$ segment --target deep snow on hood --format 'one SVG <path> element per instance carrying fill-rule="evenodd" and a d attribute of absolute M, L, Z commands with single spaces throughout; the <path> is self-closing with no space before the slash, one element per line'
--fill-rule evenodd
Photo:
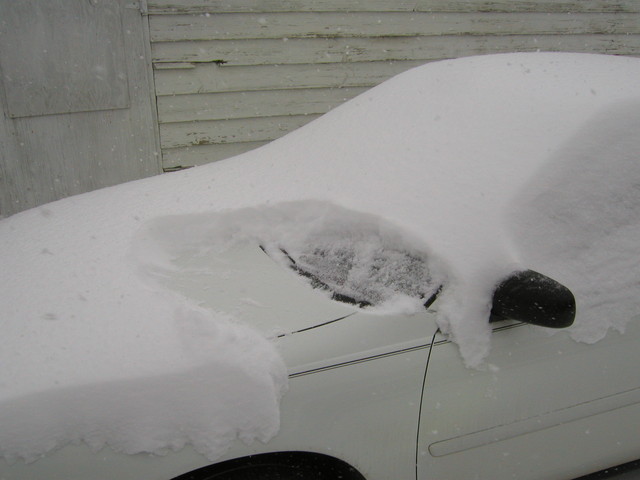
<path fill-rule="evenodd" d="M 0 455 L 30 459 L 67 443 L 84 440 L 95 448 L 107 445 L 125 452 L 158 452 L 190 443 L 211 458 L 222 454 L 234 437 L 265 440 L 277 431 L 279 398 L 286 387 L 286 371 L 271 341 L 223 311 L 199 306 L 184 296 L 150 281 L 149 264 L 172 268 L 170 259 L 184 247 L 195 251 L 246 240 L 301 238 L 318 224 L 307 208 L 311 200 L 357 225 L 394 225 L 395 236 L 382 235 L 393 246 L 419 251 L 432 258 L 446 284 L 437 303 L 439 325 L 458 344 L 465 364 L 478 367 L 490 349 L 489 311 L 493 287 L 502 277 L 517 268 L 532 268 L 564 282 L 577 295 L 578 315 L 572 334 L 578 341 L 596 341 L 612 326 L 620 330 L 638 309 L 639 203 L 640 60 L 593 55 L 536 53 L 496 55 L 438 62 L 406 72 L 357 97 L 310 124 L 262 148 L 222 162 L 83 194 L 27 211 L 0 222 L 0 307 L 3 333 L 0 350 L 0 424 L 14 426 L 0 431 Z M 178 394 L 171 393 L 172 381 L 189 385 Z M 224 217 L 233 228 L 209 229 Z M 153 225 L 159 221 L 170 226 L 153 236 Z"/>

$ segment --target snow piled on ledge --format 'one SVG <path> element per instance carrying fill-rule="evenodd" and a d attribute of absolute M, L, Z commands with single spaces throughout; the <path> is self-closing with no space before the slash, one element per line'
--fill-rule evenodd
<path fill-rule="evenodd" d="M 211 458 L 219 456 L 237 436 L 246 441 L 269 439 L 278 429 L 278 402 L 286 387 L 286 370 L 272 342 L 223 311 L 204 310 L 175 292 L 152 287 L 138 267 L 163 252 L 134 249 L 136 236 L 161 217 L 172 218 L 178 230 L 183 216 L 224 212 L 228 218 L 250 209 L 276 212 L 264 230 L 294 225 L 289 233 L 300 232 L 282 204 L 310 200 L 373 216 L 398 227 L 418 250 L 431 253 L 448 281 L 437 303 L 439 325 L 458 345 L 466 365 L 479 366 L 490 349 L 488 318 L 492 289 L 499 280 L 516 268 L 532 268 L 557 279 L 575 291 L 579 314 L 572 334 L 580 341 L 596 341 L 611 327 L 621 330 L 638 308 L 639 214 L 640 60 L 593 55 L 536 53 L 486 56 L 433 63 L 401 74 L 279 140 L 239 157 L 183 172 L 138 181 L 55 202 L 0 221 L 0 308 L 3 335 L 0 339 L 0 456 L 30 460 L 71 442 L 84 441 L 97 450 L 106 444 L 119 451 L 160 453 L 189 443 Z"/>

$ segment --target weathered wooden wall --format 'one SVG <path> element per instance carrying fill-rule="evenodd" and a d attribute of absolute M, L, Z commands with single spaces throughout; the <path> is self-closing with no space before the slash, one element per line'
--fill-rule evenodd
<path fill-rule="evenodd" d="M 67 196 L 159 173 L 161 169 L 154 94 L 152 84 L 147 18 L 135 3 L 125 0 L 0 0 L 0 165 L 0 217 Z"/>
<path fill-rule="evenodd" d="M 150 32 L 164 168 L 168 170 L 211 162 L 254 148 L 278 137 L 308 122 L 344 101 L 404 70 L 434 60 L 479 54 L 519 51 L 557 51 L 592 52 L 625 55 L 640 55 L 640 0 L 329 0 L 149 0 Z"/>

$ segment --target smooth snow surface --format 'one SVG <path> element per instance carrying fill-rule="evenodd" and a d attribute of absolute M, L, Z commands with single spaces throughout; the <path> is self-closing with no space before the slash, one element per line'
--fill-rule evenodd
<path fill-rule="evenodd" d="M 114 187 L 63 200 L 0 221 L 0 307 L 3 333 L 0 342 L 0 455 L 30 460 L 70 442 L 85 441 L 95 449 L 107 445 L 124 452 L 161 452 L 190 443 L 212 459 L 221 454 L 237 435 L 246 441 L 269 439 L 278 429 L 278 401 L 286 387 L 286 369 L 271 342 L 224 310 L 206 309 L 154 281 L 154 268 L 176 268 L 175 257 L 251 239 L 301 247 L 309 237 L 339 253 L 351 244 L 372 247 L 371 237 L 391 251 L 408 249 L 430 267 L 419 275 L 443 281 L 444 287 L 437 304 L 439 325 L 458 345 L 466 365 L 479 366 L 490 349 L 488 318 L 492 289 L 500 279 L 516 268 L 533 268 L 564 283 L 576 293 L 579 315 L 571 334 L 579 341 L 596 341 L 611 327 L 621 330 L 639 307 L 640 185 L 640 59 L 588 55 L 535 53 L 487 56 L 432 63 L 397 76 L 283 138 L 257 150 L 223 162 Z M 358 288 L 367 290 L 366 275 L 358 277 Z M 359 245 L 360 232 L 370 233 Z M 303 247 L 295 253 L 305 261 Z"/>

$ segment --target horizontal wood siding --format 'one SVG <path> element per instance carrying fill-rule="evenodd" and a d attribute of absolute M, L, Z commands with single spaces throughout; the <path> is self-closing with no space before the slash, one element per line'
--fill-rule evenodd
<path fill-rule="evenodd" d="M 282 12 L 350 12 L 369 11 L 382 12 L 405 11 L 442 12 L 542 12 L 547 13 L 614 12 L 640 12 L 640 6 L 636 0 L 575 0 L 571 1 L 563 0 L 310 0 L 306 1 L 296 0 L 231 0 L 223 2 L 219 0 L 148 0 L 149 12 L 156 14 L 175 13 Z"/>
<path fill-rule="evenodd" d="M 223 120 L 239 118 L 248 118 L 325 113 L 332 108 L 366 90 L 365 88 L 315 88 L 311 89 L 271 90 L 223 93 L 206 93 L 195 95 L 185 95 L 165 96 L 158 98 L 159 120 L 163 123 L 199 121 L 206 120 Z"/>
<path fill-rule="evenodd" d="M 573 1 L 397 0 L 316 0 L 307 2 L 274 0 L 149 0 L 148 4 L 158 110 L 164 167 L 170 169 L 207 163 L 250 150 L 301 126 L 352 97 L 402 71 L 431 61 L 470 55 L 519 51 L 563 51 L 640 56 L 640 1 L 577 0 Z"/>
<path fill-rule="evenodd" d="M 594 14 L 584 13 L 551 15 L 547 13 L 516 14 L 512 13 L 462 13 L 382 12 L 324 13 L 281 13 L 245 14 L 233 13 L 210 15 L 167 15 L 156 18 L 151 26 L 151 37 L 153 42 L 173 42 L 187 40 L 223 40 L 246 39 L 249 31 L 252 39 L 310 38 L 327 37 L 401 37 L 451 35 L 519 35 L 524 31 L 531 35 L 584 34 L 615 34 L 640 33 L 640 25 L 636 18 L 604 13 Z"/>
<path fill-rule="evenodd" d="M 424 63 L 422 60 L 412 61 L 354 62 L 319 64 L 312 67 L 308 64 L 287 64 L 244 66 L 239 69 L 213 63 L 192 63 L 186 62 L 174 64 L 156 64 L 156 91 L 158 96 L 201 93 L 241 92 L 267 90 L 358 87 L 369 87 L 383 81 L 396 74 Z M 168 65 L 173 68 L 160 71 L 163 65 Z"/>
<path fill-rule="evenodd" d="M 180 148 L 243 142 L 270 141 L 302 126 L 320 115 L 284 115 L 286 116 L 248 118 L 193 122 L 183 122 L 160 125 L 160 133 L 166 148 Z"/>

